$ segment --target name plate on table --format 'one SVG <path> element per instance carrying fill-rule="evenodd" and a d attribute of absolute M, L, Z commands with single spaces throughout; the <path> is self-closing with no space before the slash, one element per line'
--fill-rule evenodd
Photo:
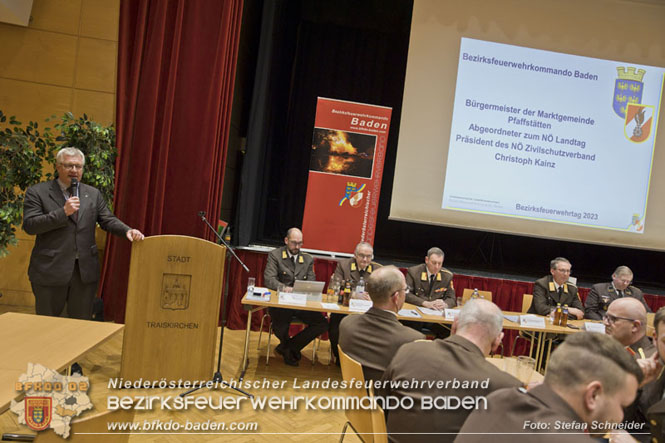
<path fill-rule="evenodd" d="M 305 306 L 307 302 L 307 294 L 301 293 L 292 293 L 280 292 L 279 297 L 278 304 L 291 305 Z"/>
<path fill-rule="evenodd" d="M 350 299 L 349 302 L 349 309 L 350 311 L 359 312 L 365 312 L 372 307 L 373 304 L 371 300 L 357 299 Z"/>
<path fill-rule="evenodd" d="M 436 309 L 427 308 L 420 306 L 418 308 L 422 313 L 426 315 L 441 316 L 445 313 L 444 312 Z"/>
<path fill-rule="evenodd" d="M 544 329 L 546 326 L 545 322 L 545 318 L 540 316 L 528 314 L 526 315 L 520 315 L 520 326 L 526 327 Z"/>
<path fill-rule="evenodd" d="M 606 333 L 605 329 L 605 325 L 603 323 L 589 322 L 585 322 L 584 325 L 584 330 L 590 332 L 598 332 L 604 334 Z"/>
<path fill-rule="evenodd" d="M 323 309 L 332 311 L 338 309 L 339 307 L 340 306 L 335 303 L 330 303 L 322 302 L 320 303 Z"/>
<path fill-rule="evenodd" d="M 445 319 L 448 320 L 454 320 L 458 315 L 459 317 L 460 309 L 445 309 L 444 313 L 445 315 Z"/>

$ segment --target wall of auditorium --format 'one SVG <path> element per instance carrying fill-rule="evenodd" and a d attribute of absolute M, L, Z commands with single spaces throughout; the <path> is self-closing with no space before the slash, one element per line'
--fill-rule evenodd
<path fill-rule="evenodd" d="M 6 115 L 15 115 L 19 121 L 26 122 L 30 120 L 41 122 L 52 114 L 59 115 L 70 110 L 75 116 L 85 113 L 91 118 L 104 124 L 115 123 L 116 72 L 118 41 L 118 24 L 120 0 L 34 0 L 29 27 L 24 27 L 0 23 L 0 107 Z M 0 304 L 33 305 L 34 301 L 27 276 L 27 270 L 30 252 L 34 244 L 34 236 L 30 236 L 18 228 L 19 245 L 12 248 L 9 256 L 0 260 Z"/>

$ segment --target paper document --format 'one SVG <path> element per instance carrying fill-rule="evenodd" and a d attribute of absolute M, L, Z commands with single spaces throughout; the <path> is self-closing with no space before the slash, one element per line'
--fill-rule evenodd
<path fill-rule="evenodd" d="M 427 308 L 420 306 L 419 305 L 418 310 L 421 312 L 426 315 L 442 316 L 445 312 L 435 309 Z"/>
<path fill-rule="evenodd" d="M 403 309 L 398 312 L 399 316 L 415 318 L 421 318 L 422 316 L 417 310 L 413 309 Z"/>

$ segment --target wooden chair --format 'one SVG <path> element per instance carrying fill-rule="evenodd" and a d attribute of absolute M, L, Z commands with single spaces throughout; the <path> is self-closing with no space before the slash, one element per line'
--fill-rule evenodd
<path fill-rule="evenodd" d="M 530 341 L 530 346 L 529 355 L 531 355 L 533 350 L 534 339 L 533 335 L 527 332 L 523 331 L 519 331 L 519 334 L 515 338 L 513 342 L 510 356 L 514 355 L 515 348 L 518 340 L 520 338 Z M 526 314 L 530 308 L 533 301 L 533 294 L 523 294 L 522 307 L 521 313 Z"/>
<path fill-rule="evenodd" d="M 385 416 L 384 412 L 381 407 L 377 405 L 376 408 L 370 411 L 371 413 L 374 443 L 388 443 L 387 432 L 387 428 Z M 370 386 L 369 392 L 372 397 L 374 396 L 374 391 L 372 386 Z"/>
<path fill-rule="evenodd" d="M 379 413 L 375 411 L 360 409 L 347 409 L 345 413 L 347 420 L 342 431 L 340 439 L 340 443 L 343 441 L 347 428 L 350 426 L 357 435 L 363 442 L 368 443 L 387 441 L 385 419 L 383 417 L 383 430 L 375 430 L 373 422 L 377 421 L 377 427 L 380 423 Z M 355 383 L 362 381 L 363 387 L 365 381 L 362 365 L 357 361 L 343 352 L 342 348 L 338 344 L 340 363 L 343 380 L 348 382 L 355 380 L 353 385 L 345 391 L 347 396 L 362 398 L 367 396 L 368 392 L 364 387 L 359 388 L 355 387 Z M 380 437 L 375 436 L 373 432 L 384 432 L 383 441 Z M 377 414 L 376 418 L 373 414 Z M 369 395 L 372 395 L 372 390 Z M 383 415 L 382 410 L 380 415 Z"/>
<path fill-rule="evenodd" d="M 463 291 L 462 300 L 463 305 L 465 303 L 470 299 L 472 295 L 474 290 L 469 288 L 465 288 Z M 478 292 L 485 300 L 492 301 L 492 292 L 490 291 L 485 291 L 479 290 Z"/>
<path fill-rule="evenodd" d="M 647 326 L 646 333 L 648 337 L 653 337 L 655 333 L 655 328 L 654 323 L 655 313 L 647 313 Z"/>

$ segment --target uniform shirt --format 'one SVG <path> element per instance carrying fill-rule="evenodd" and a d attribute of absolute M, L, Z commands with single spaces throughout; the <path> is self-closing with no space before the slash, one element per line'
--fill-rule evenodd
<path fill-rule="evenodd" d="M 411 292 L 406 296 L 406 302 L 422 307 L 424 301 L 432 301 L 437 299 L 441 299 L 450 307 L 456 306 L 455 292 L 452 281 L 454 273 L 443 267 L 435 276 L 434 280 L 430 286 L 429 273 L 425 263 L 408 268 L 407 273 L 406 282 Z"/>

